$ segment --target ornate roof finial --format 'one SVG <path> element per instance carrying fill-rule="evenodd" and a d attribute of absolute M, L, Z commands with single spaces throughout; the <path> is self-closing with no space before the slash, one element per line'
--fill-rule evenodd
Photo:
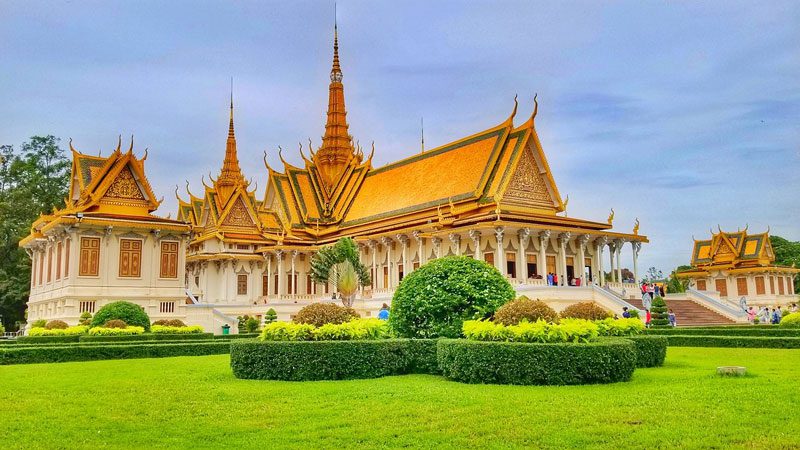
<path fill-rule="evenodd" d="M 615 212 L 613 208 L 611 208 L 610 213 L 608 217 L 607 221 L 609 225 L 613 225 L 614 215 L 615 217 Z"/>
<path fill-rule="evenodd" d="M 341 82 L 343 76 L 341 70 L 339 61 L 338 48 L 338 26 L 336 14 L 336 4 L 335 2 L 334 21 L 334 47 L 333 64 L 330 77 L 332 82 Z"/>

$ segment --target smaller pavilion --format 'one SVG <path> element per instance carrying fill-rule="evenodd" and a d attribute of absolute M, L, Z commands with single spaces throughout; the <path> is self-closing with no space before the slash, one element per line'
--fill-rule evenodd
<path fill-rule="evenodd" d="M 716 294 L 722 299 L 737 301 L 743 297 L 752 305 L 766 305 L 787 304 L 798 301 L 794 289 L 794 278 L 800 270 L 796 268 L 776 265 L 774 252 L 769 237 L 769 231 L 758 234 L 748 234 L 747 229 L 735 232 L 725 232 L 720 229 L 708 240 L 695 240 L 692 254 L 691 269 L 677 273 L 677 277 L 690 280 L 690 285 L 697 290 Z"/>

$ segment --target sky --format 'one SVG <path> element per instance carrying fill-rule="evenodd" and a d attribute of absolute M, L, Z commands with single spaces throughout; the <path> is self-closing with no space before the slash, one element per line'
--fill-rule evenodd
<path fill-rule="evenodd" d="M 711 229 L 763 231 L 800 241 L 800 2 L 794 1 L 361 1 L 339 0 L 336 7 L 350 132 L 366 148 L 375 142 L 375 167 L 420 152 L 420 119 L 424 117 L 425 147 L 436 147 L 500 124 L 512 112 L 514 95 L 520 96 L 519 124 L 532 113 L 534 95 L 538 92 L 537 130 L 562 197 L 569 195 L 568 215 L 603 222 L 614 207 L 614 230 L 630 232 L 637 217 L 650 241 L 640 252 L 640 271 L 653 265 L 666 272 L 689 261 L 693 238 L 708 238 Z M 288 162 L 301 165 L 298 142 L 320 144 L 324 128 L 332 50 L 334 7 L 333 1 L 0 1 L 0 144 L 19 145 L 33 135 L 54 134 L 84 153 L 109 155 L 121 134 L 125 142 L 134 134 L 136 153 L 149 149 L 146 171 L 155 191 L 166 198 L 158 213 L 176 215 L 175 185 L 185 199 L 185 179 L 196 194 L 202 192 L 201 175 L 218 174 L 225 149 L 231 76 L 234 86 L 237 143 L 242 170 L 263 190 L 267 175 L 262 160 L 265 149 L 272 167 L 280 168 L 278 145 Z M 630 246 L 623 253 L 623 266 L 630 266 Z"/>

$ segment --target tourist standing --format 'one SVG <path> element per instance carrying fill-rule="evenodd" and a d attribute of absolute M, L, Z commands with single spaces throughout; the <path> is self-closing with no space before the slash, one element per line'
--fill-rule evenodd
<path fill-rule="evenodd" d="M 771 323 L 773 324 L 777 324 L 778 322 L 778 318 L 777 313 L 775 308 L 772 308 L 771 319 Z"/>
<path fill-rule="evenodd" d="M 389 310 L 389 306 L 385 303 L 384 302 L 378 314 L 378 319 L 380 320 L 384 320 L 384 321 L 389 319 L 389 314 L 390 314 Z"/>
<path fill-rule="evenodd" d="M 781 306 L 778 306 L 776 311 L 776 315 L 777 321 L 776 319 L 776 324 L 779 324 L 782 319 L 783 311 L 782 313 Z"/>
<path fill-rule="evenodd" d="M 629 313 L 628 307 L 623 307 L 623 311 L 622 316 L 624 318 L 630 318 L 631 316 L 630 311 Z"/>
<path fill-rule="evenodd" d="M 676 317 L 672 309 L 669 309 L 668 312 L 668 317 L 670 324 L 672 327 L 676 327 Z"/>
<path fill-rule="evenodd" d="M 646 309 L 646 318 L 645 322 L 646 328 L 650 328 L 651 324 L 651 313 L 649 309 Z"/>
<path fill-rule="evenodd" d="M 756 312 L 754 308 L 751 306 L 750 306 L 747 311 L 748 321 L 751 324 L 753 324 L 756 316 Z"/>
<path fill-rule="evenodd" d="M 760 318 L 760 323 L 767 325 L 770 323 L 770 317 L 769 308 L 765 306 L 761 309 Z"/>
<path fill-rule="evenodd" d="M 548 286 L 552 286 L 553 284 L 553 278 L 551 273 L 547 273 L 547 284 Z"/>
<path fill-rule="evenodd" d="M 647 287 L 647 292 L 650 298 L 650 300 L 653 300 L 654 298 L 654 288 L 653 284 L 649 284 Z"/>
<path fill-rule="evenodd" d="M 559 286 L 559 280 L 558 275 L 554 273 L 553 276 L 553 283 L 555 286 Z"/>

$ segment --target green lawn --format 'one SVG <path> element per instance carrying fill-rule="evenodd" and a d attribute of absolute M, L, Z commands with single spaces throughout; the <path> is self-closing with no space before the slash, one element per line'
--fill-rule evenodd
<path fill-rule="evenodd" d="M 791 448 L 800 446 L 799 350 L 670 348 L 664 368 L 637 369 L 632 382 L 609 385 L 562 387 L 468 385 L 447 381 L 437 376 L 401 376 L 370 380 L 301 383 L 236 380 L 231 374 L 228 355 L 0 367 L 0 397 L 4 409 L 0 421 L 0 445 L 4 448 L 119 448 L 144 447 L 223 448 L 351 448 L 398 447 L 477 448 L 538 447 L 623 448 L 690 447 Z M 715 377 L 716 365 L 747 365 L 751 376 L 740 378 Z"/>

